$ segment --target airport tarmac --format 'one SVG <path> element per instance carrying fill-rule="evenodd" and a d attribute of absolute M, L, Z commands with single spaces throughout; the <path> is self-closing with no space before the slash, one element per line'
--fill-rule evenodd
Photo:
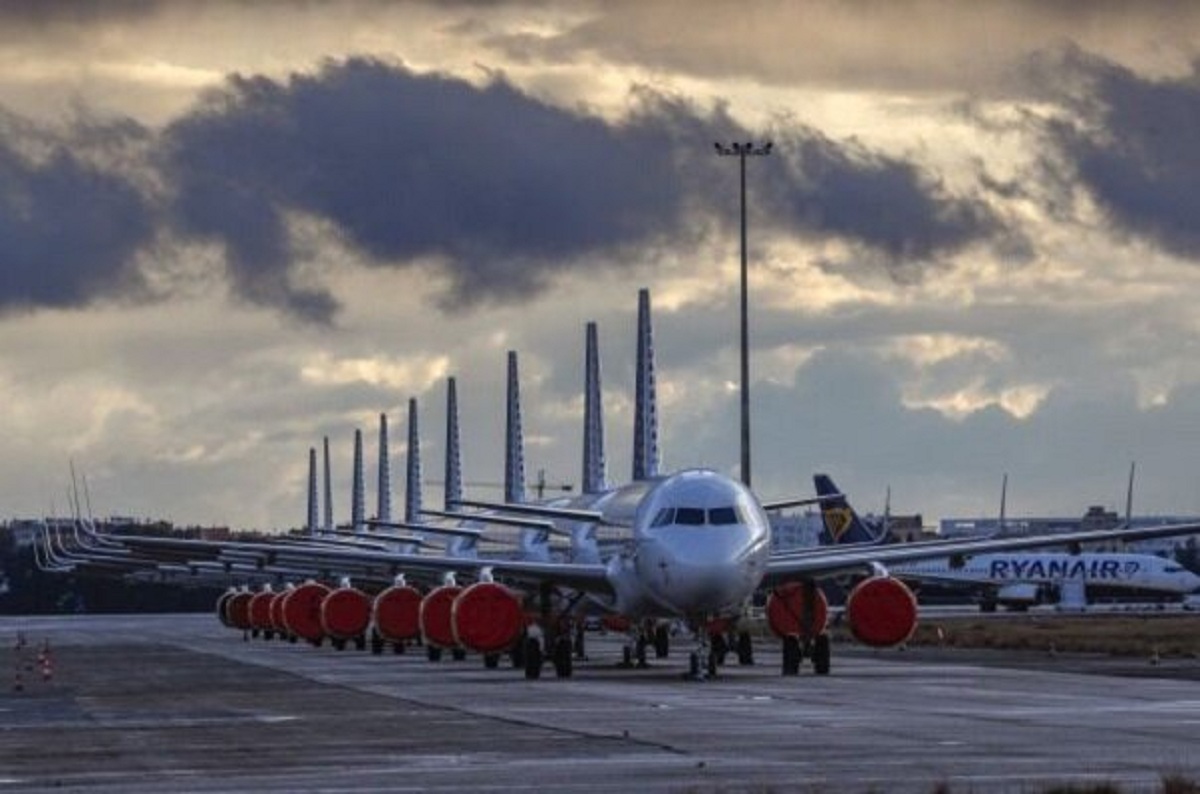
<path fill-rule="evenodd" d="M 242 638 L 207 615 L 0 618 L 0 671 L 23 672 L 23 691 L 0 689 L 0 791 L 80 788 L 92 791 L 540 790 L 559 791 L 929 791 L 943 783 L 952 791 L 1038 791 L 1049 784 L 1111 782 L 1125 791 L 1155 791 L 1164 772 L 1200 780 L 1200 694 L 1194 681 L 1161 677 L 1125 677 L 1065 672 L 1061 657 L 1048 669 L 1003 667 L 995 655 L 928 658 L 836 649 L 832 676 L 780 677 L 778 650 L 762 642 L 754 668 L 730 667 L 718 681 L 684 682 L 685 647 L 646 670 L 618 670 L 619 639 L 588 635 L 590 656 L 571 679 L 528 681 L 509 667 L 485 671 L 479 658 L 430 664 L 418 653 L 380 655 Z M 35 657 L 44 639 L 50 644 L 54 678 L 44 683 Z M 19 653 L 12 648 L 19 630 L 31 643 Z"/>

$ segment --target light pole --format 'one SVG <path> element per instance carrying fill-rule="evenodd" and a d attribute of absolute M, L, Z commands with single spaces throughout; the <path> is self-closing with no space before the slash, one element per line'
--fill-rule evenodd
<path fill-rule="evenodd" d="M 765 156 L 770 154 L 773 144 L 769 141 L 759 146 L 751 142 L 737 142 L 727 145 L 718 142 L 714 145 L 719 156 L 738 156 L 740 169 L 740 233 L 741 255 L 740 284 L 740 345 L 741 461 L 740 468 L 742 481 L 748 488 L 751 484 L 749 385 L 748 321 L 747 231 L 746 184 L 746 156 Z"/>

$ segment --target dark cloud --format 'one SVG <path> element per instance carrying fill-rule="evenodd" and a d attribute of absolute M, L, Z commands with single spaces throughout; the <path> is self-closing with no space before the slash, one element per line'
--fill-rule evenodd
<path fill-rule="evenodd" d="M 711 189 L 729 176 L 710 149 L 714 129 L 742 133 L 721 108 L 705 113 L 681 101 L 641 91 L 636 110 L 620 124 L 542 104 L 500 79 L 480 87 L 442 76 L 417 74 L 374 61 L 358 59 L 328 65 L 315 75 L 298 75 L 285 82 L 237 77 L 201 107 L 168 128 L 164 173 L 177 194 L 173 212 L 181 230 L 224 243 L 235 285 L 251 301 L 284 306 L 311 318 L 326 319 L 333 306 L 327 295 L 298 292 L 288 281 L 294 254 L 286 229 L 286 212 L 299 210 L 330 221 L 375 263 L 402 267 L 419 260 L 438 262 L 450 284 L 445 303 L 452 308 L 484 300 L 517 300 L 547 285 L 556 271 L 585 266 L 588 254 L 620 251 L 686 237 L 685 210 L 725 211 L 731 191 Z M 778 226 L 849 238 L 882 252 L 890 262 L 908 257 L 925 258 L 991 234 L 995 226 L 980 206 L 949 197 L 912 165 L 872 154 L 863 147 L 842 147 L 808 129 L 784 129 L 778 139 L 783 165 L 769 170 L 772 188 L 765 204 Z"/>
<path fill-rule="evenodd" d="M 19 148 L 21 134 L 8 125 L 0 125 L 0 189 L 0 311 L 26 308 L 79 306 L 103 295 L 129 294 L 144 287 L 133 261 L 135 254 L 153 235 L 155 220 L 149 201 L 126 177 L 105 170 L 89 162 L 81 153 L 116 146 L 116 141 L 139 131 L 125 126 L 95 123 L 79 125 L 72 145 L 51 141 L 45 156 L 31 157 Z"/>
<path fill-rule="evenodd" d="M 1173 254 L 1190 259 L 1200 258 L 1200 231 L 1195 220 L 1200 210 L 1200 150 L 1195 145 L 1200 132 L 1200 64 L 1194 64 L 1191 73 L 1176 79 L 1150 80 L 1130 70 L 1071 48 L 1053 59 L 1043 58 L 1036 68 L 1054 72 L 1053 83 L 1063 104 L 1074 112 L 1073 120 L 1053 122 L 1046 129 L 1062 162 L 1095 199 L 1117 229 L 1145 238 Z"/>

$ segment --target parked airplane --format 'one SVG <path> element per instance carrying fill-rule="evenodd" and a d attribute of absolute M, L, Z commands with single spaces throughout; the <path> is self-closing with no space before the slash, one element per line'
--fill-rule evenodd
<path fill-rule="evenodd" d="M 1182 596 L 1200 591 L 1200 577 L 1172 560 L 1149 554 L 1082 552 L 1042 552 L 1030 553 L 980 554 L 968 557 L 957 555 L 892 566 L 891 574 L 903 580 L 976 585 L 987 593 L 979 603 L 984 612 L 994 611 L 997 604 L 1016 609 L 1024 609 L 1057 595 L 1070 600 L 1085 594 L 1080 588 L 1099 588 Z M 821 507 L 827 533 L 834 537 L 852 533 L 861 538 L 876 535 L 842 497 L 835 497 Z M 828 475 L 815 475 L 814 482 L 818 494 L 836 495 L 840 492 Z M 1132 493 L 1132 467 L 1129 486 Z M 1002 495 L 1001 517 L 1004 512 Z"/>

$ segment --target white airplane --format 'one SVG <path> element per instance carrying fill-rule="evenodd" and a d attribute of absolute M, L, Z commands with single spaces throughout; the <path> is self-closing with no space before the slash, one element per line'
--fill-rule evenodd
<path fill-rule="evenodd" d="M 964 559 L 947 558 L 895 566 L 891 573 L 903 579 L 977 585 L 987 589 L 987 594 L 980 602 L 981 611 L 993 612 L 998 604 L 1015 609 L 1024 609 L 1044 601 L 1052 592 L 1067 593 L 1075 586 L 1173 595 L 1181 598 L 1189 594 L 1200 592 L 1200 577 L 1174 561 L 1150 554 L 1085 552 L 1077 554 L 1046 552 L 1035 554 L 982 554 Z"/>

